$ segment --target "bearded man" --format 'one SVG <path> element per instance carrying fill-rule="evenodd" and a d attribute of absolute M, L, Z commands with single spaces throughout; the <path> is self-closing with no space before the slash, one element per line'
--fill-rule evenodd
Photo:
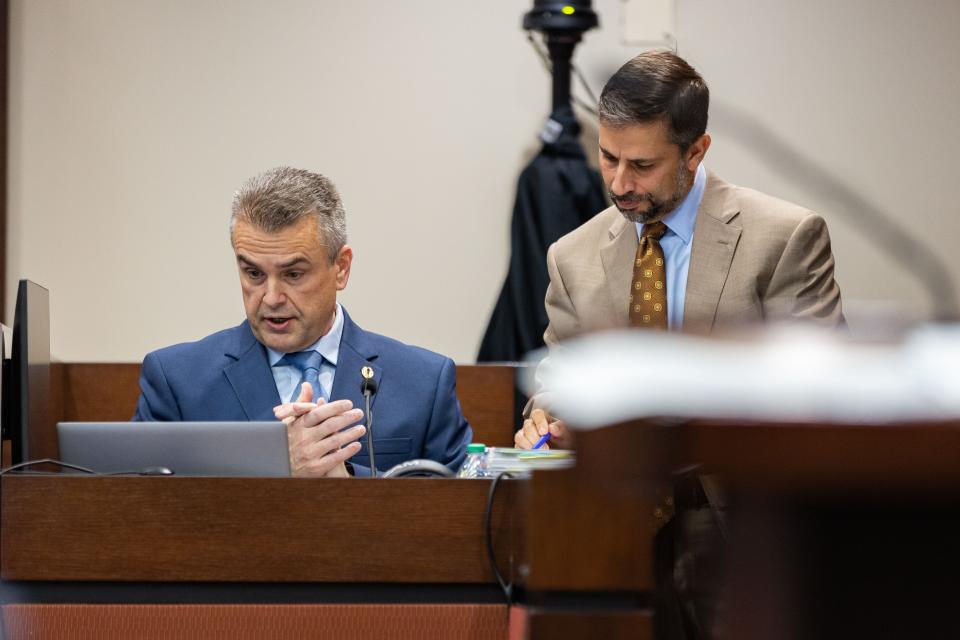
<path fill-rule="evenodd" d="M 599 164 L 613 205 L 552 245 L 546 258 L 550 281 L 545 300 L 549 323 L 543 338 L 550 348 L 582 333 L 629 326 L 706 334 L 769 322 L 800 321 L 835 327 L 843 326 L 840 290 L 834 278 L 834 262 L 826 222 L 815 212 L 754 190 L 729 184 L 705 169 L 704 158 L 712 142 L 707 129 L 709 90 L 702 77 L 683 59 L 669 51 L 641 53 L 621 67 L 604 86 L 599 102 Z M 541 394 L 527 408 L 534 409 L 514 438 L 518 447 L 528 448 L 549 431 L 551 447 L 568 449 L 573 443 L 563 423 L 550 417 Z"/>

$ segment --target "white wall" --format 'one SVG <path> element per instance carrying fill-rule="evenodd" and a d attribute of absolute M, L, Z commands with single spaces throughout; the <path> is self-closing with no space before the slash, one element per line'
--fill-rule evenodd
<path fill-rule="evenodd" d="M 342 299 L 362 326 L 472 362 L 506 269 L 509 221 L 516 175 L 537 148 L 535 137 L 549 106 L 549 80 L 518 27 L 529 2 L 330 0 L 240 1 L 14 0 L 11 4 L 8 307 L 11 311 L 16 278 L 29 277 L 52 289 L 52 352 L 63 361 L 139 361 L 147 350 L 204 335 L 242 320 L 239 291 L 226 232 L 231 195 L 244 179 L 272 165 L 287 164 L 318 170 L 336 180 L 347 206 L 349 237 L 356 254 L 351 284 Z M 960 46 L 952 30 L 960 21 L 960 3 L 950 0 L 907 3 L 878 0 L 781 0 L 772 2 L 677 0 L 679 49 L 707 78 L 714 100 L 709 166 L 731 181 L 765 190 L 822 211 L 832 228 L 839 277 L 849 309 L 863 316 L 863 301 L 892 301 L 898 309 L 926 308 L 914 281 L 872 247 L 821 189 L 779 171 L 775 157 L 758 156 L 731 113 L 744 113 L 873 203 L 910 224 L 959 275 L 957 206 L 953 202 L 951 153 L 960 141 L 955 105 L 960 103 Z M 587 35 L 577 58 L 595 89 L 636 50 L 618 44 L 619 0 L 595 0 L 604 28 Z"/>

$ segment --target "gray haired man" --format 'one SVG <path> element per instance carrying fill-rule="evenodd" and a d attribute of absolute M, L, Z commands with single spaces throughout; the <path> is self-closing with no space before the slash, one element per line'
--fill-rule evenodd
<path fill-rule="evenodd" d="M 354 252 L 346 243 L 345 212 L 334 184 L 323 175 L 281 166 L 249 179 L 234 197 L 229 231 L 236 259 L 246 315 L 245 322 L 195 342 L 176 345 L 150 353 L 144 358 L 136 420 L 162 421 L 282 420 L 287 424 L 291 466 L 295 476 L 324 476 L 369 475 L 369 455 L 361 438 L 366 432 L 361 409 L 361 381 L 369 376 L 376 382 L 374 447 L 377 466 L 385 469 L 409 459 L 428 458 L 457 469 L 472 435 L 455 394 L 455 366 L 449 358 L 360 329 L 337 301 L 337 293 L 347 286 Z"/>

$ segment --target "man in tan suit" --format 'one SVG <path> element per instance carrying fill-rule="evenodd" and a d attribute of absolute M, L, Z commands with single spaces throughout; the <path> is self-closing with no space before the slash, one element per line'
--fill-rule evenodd
<path fill-rule="evenodd" d="M 626 63 L 605 86 L 599 102 L 599 165 L 613 205 L 551 246 L 546 257 L 550 280 L 545 302 L 550 323 L 544 337 L 550 347 L 578 335 L 596 330 L 644 325 L 703 334 L 773 321 L 808 321 L 832 327 L 843 325 L 840 292 L 834 278 L 834 263 L 825 222 L 817 213 L 753 190 L 732 185 L 705 170 L 703 160 L 712 140 L 706 132 L 709 92 L 704 81 L 685 61 L 670 52 L 647 52 Z M 517 447 L 528 448 L 549 431 L 553 447 L 569 447 L 573 442 L 564 424 L 537 407 L 514 437 Z"/>
<path fill-rule="evenodd" d="M 701 76 L 680 57 L 667 52 L 649 52 L 628 61 L 605 85 L 599 103 L 600 168 L 613 205 L 555 243 L 547 253 L 550 282 L 545 299 L 549 322 L 544 339 L 551 348 L 572 337 L 595 330 L 633 326 L 705 333 L 734 329 L 770 321 L 808 321 L 834 328 L 844 323 L 827 228 L 821 217 L 803 208 L 721 180 L 702 166 L 712 138 L 706 133 L 709 92 Z M 718 623 L 716 601 L 720 574 L 715 568 L 721 536 L 722 505 L 718 483 L 693 476 L 681 481 L 676 492 L 677 518 L 658 531 L 655 547 L 658 585 L 655 616 L 658 638 L 709 638 Z M 546 413 L 546 393 L 534 397 L 534 409 L 515 438 L 516 446 L 528 449 L 549 432 L 552 447 L 569 448 L 574 442 L 564 423 Z"/>

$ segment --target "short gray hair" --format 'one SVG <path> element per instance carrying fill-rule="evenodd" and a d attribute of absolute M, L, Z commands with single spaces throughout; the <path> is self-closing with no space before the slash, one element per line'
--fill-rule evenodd
<path fill-rule="evenodd" d="M 340 197 L 332 181 L 322 175 L 304 170 L 287 167 L 276 167 L 247 180 L 234 195 L 230 223 L 230 236 L 233 243 L 236 220 L 243 220 L 266 232 L 276 232 L 294 225 L 304 218 L 310 216 L 316 216 L 321 239 L 327 246 L 330 260 L 334 260 L 347 241 L 345 213 Z"/>

